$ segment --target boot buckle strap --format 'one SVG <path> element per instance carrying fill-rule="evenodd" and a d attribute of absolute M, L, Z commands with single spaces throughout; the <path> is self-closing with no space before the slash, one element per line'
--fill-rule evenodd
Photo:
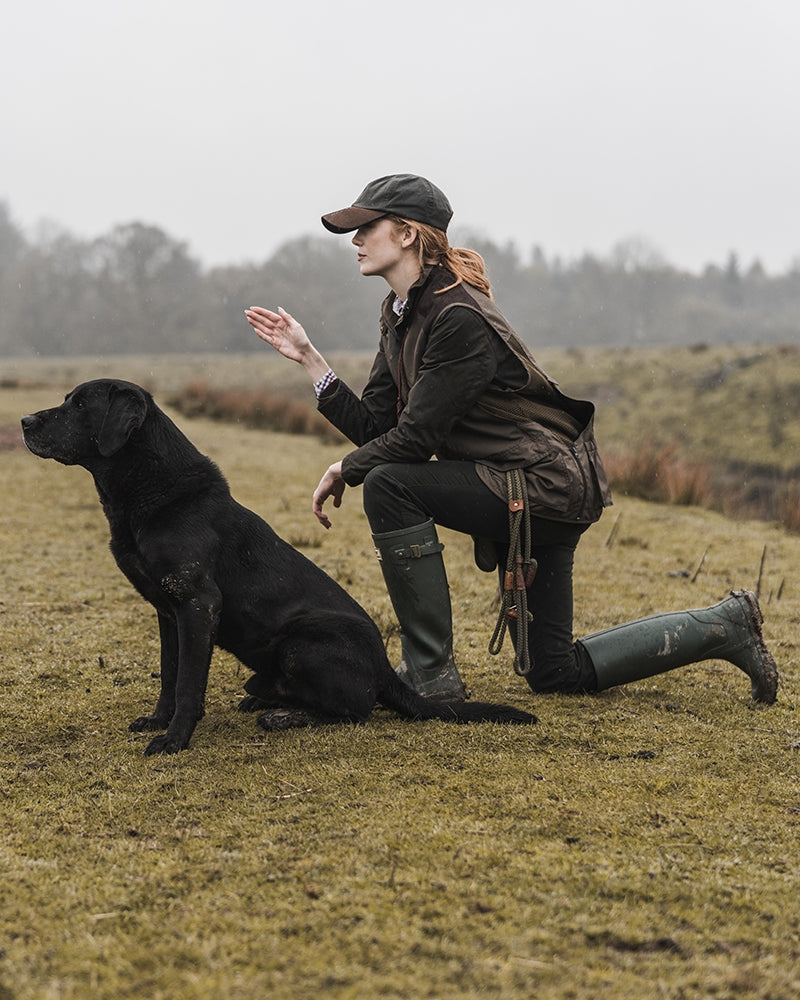
<path fill-rule="evenodd" d="M 415 543 L 410 544 L 406 547 L 397 548 L 392 550 L 393 555 L 398 559 L 418 559 L 425 556 L 437 554 L 444 550 L 444 546 L 442 543 L 425 542 L 421 544 Z"/>

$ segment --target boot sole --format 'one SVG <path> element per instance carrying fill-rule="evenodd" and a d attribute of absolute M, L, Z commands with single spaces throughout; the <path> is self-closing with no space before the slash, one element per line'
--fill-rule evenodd
<path fill-rule="evenodd" d="M 745 603 L 748 622 L 754 634 L 756 648 L 760 657 L 760 668 L 759 675 L 755 676 L 747 670 L 751 680 L 751 690 L 753 699 L 758 702 L 766 704 L 773 704 L 777 698 L 778 674 L 776 663 L 765 642 L 762 633 L 763 615 L 755 594 L 747 590 L 731 591 L 731 595 L 737 598 Z"/>

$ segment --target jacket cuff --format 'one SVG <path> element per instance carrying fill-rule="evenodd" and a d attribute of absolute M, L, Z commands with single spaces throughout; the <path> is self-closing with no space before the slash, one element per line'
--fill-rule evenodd
<path fill-rule="evenodd" d="M 341 385 L 341 381 L 338 376 L 334 376 L 333 380 L 323 387 L 317 396 L 317 403 L 318 409 L 322 410 L 323 404 L 333 399 L 337 394 Z"/>
<path fill-rule="evenodd" d="M 347 485 L 351 487 L 361 485 L 364 477 L 357 468 L 353 468 L 356 464 L 355 457 L 358 451 L 353 451 L 344 456 L 342 460 L 342 477 Z"/>

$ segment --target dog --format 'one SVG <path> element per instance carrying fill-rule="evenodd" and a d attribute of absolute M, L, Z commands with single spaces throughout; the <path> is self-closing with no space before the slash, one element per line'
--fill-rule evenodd
<path fill-rule="evenodd" d="M 509 706 L 486 703 L 451 703 L 422 698 L 402 681 L 390 664 L 380 632 L 365 610 L 330 576 L 281 538 L 262 518 L 233 499 L 227 481 L 215 463 L 202 454 L 140 385 L 113 379 L 99 379 L 80 384 L 57 406 L 21 418 L 25 446 L 35 455 L 89 470 L 110 527 L 110 547 L 119 568 L 144 599 L 156 609 L 160 638 L 160 694 L 152 712 L 131 722 L 133 732 L 161 732 L 146 746 L 145 755 L 176 753 L 186 748 L 204 711 L 206 686 L 214 646 L 227 650 L 252 671 L 239 709 L 260 713 L 257 722 L 266 730 L 342 722 L 364 723 L 377 703 L 408 719 L 533 724 L 537 717 Z"/>

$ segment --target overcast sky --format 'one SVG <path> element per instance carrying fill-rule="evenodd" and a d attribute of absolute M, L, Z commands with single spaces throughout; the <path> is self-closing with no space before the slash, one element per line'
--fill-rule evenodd
<path fill-rule="evenodd" d="M 393 172 L 423 173 L 445 190 L 455 209 L 453 225 L 526 251 L 538 243 L 548 256 L 607 255 L 618 241 L 641 236 L 677 266 L 693 270 L 737 252 L 745 265 L 757 257 L 772 272 L 783 272 L 800 257 L 800 2 L 793 0 L 370 0 L 112 0 L 29 0 L 6 9 L 0 34 L 0 198 L 30 237 L 41 220 L 52 220 L 79 237 L 97 237 L 119 223 L 139 221 L 161 227 L 206 265 L 264 260 L 285 240 L 310 232 L 323 235 L 318 216 L 351 203 L 369 179 Z"/>

